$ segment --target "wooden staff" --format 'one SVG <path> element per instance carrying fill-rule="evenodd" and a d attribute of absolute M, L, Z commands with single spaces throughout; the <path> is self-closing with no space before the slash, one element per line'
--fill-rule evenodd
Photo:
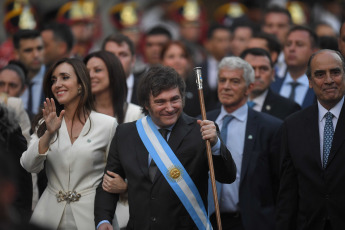
<path fill-rule="evenodd" d="M 208 162 L 210 172 L 210 176 L 212 187 L 214 201 L 216 217 L 218 228 L 218 230 L 222 230 L 220 214 L 219 208 L 217 191 L 215 179 L 214 169 L 212 156 L 211 145 L 209 140 L 206 140 L 206 146 Z M 206 113 L 204 99 L 203 93 L 202 78 L 201 67 L 195 67 L 194 69 L 196 77 L 196 81 L 198 89 L 199 100 L 200 104 L 202 119 L 204 120 L 208 119 L 206 117 Z"/>

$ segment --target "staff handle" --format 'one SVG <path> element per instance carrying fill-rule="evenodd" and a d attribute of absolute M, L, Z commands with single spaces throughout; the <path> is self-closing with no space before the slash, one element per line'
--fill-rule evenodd
<path fill-rule="evenodd" d="M 208 162 L 210 172 L 210 176 L 213 194 L 214 203 L 215 207 L 216 218 L 217 222 L 218 230 L 222 230 L 221 220 L 220 215 L 219 207 L 217 190 L 216 186 L 214 168 L 212 156 L 211 145 L 209 140 L 206 140 L 206 146 Z M 203 91 L 202 84 L 202 78 L 201 67 L 195 67 L 194 69 L 196 76 L 196 82 L 198 87 L 198 91 L 200 106 L 202 118 L 203 120 L 207 120 L 205 107 Z"/>

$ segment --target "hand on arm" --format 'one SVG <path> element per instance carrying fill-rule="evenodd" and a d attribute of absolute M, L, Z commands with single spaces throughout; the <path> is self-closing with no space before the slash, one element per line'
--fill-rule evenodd
<path fill-rule="evenodd" d="M 44 154 L 48 149 L 52 138 L 60 127 L 61 127 L 61 124 L 65 110 L 62 110 L 59 117 L 57 117 L 56 110 L 55 102 L 52 98 L 50 99 L 47 98 L 44 104 L 43 114 L 43 118 L 46 124 L 47 129 L 43 136 L 40 138 L 39 145 L 39 154 Z"/>
<path fill-rule="evenodd" d="M 108 172 L 104 174 L 102 186 L 103 190 L 104 190 L 110 193 L 118 193 L 116 194 L 122 193 L 127 191 L 127 184 L 120 175 L 110 171 L 106 171 Z"/>
<path fill-rule="evenodd" d="M 106 222 L 104 223 L 103 223 L 96 229 L 99 230 L 113 230 L 113 229 L 112 225 Z"/>
<path fill-rule="evenodd" d="M 197 122 L 201 127 L 200 131 L 203 139 L 205 140 L 209 140 L 212 147 L 213 146 L 217 143 L 217 141 L 218 139 L 216 127 L 213 121 L 205 120 L 198 120 Z"/>

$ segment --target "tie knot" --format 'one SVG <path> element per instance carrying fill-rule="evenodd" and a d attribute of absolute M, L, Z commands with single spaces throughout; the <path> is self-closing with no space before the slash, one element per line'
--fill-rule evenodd
<path fill-rule="evenodd" d="M 331 112 L 327 112 L 325 115 L 326 120 L 332 120 L 333 116 L 334 116 Z"/>
<path fill-rule="evenodd" d="M 235 116 L 230 115 L 226 115 L 223 119 L 223 123 L 222 127 L 226 127 L 234 117 Z"/>
<path fill-rule="evenodd" d="M 257 104 L 253 101 L 247 101 L 247 104 L 249 108 L 252 108 Z"/>
<path fill-rule="evenodd" d="M 295 88 L 299 85 L 301 84 L 298 82 L 292 81 L 294 82 L 290 82 L 291 87 L 294 88 Z"/>
<path fill-rule="evenodd" d="M 169 131 L 168 129 L 158 129 L 158 130 L 164 139 L 167 140 L 167 136 Z"/>

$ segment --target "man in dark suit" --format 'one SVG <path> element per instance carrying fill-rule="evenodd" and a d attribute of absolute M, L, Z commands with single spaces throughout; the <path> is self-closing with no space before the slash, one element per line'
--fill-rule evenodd
<path fill-rule="evenodd" d="M 137 88 L 140 76 L 142 75 L 145 70 L 138 72 L 134 73 L 133 71 L 136 60 L 135 52 L 135 48 L 133 43 L 127 36 L 120 33 L 116 33 L 118 34 L 109 35 L 104 41 L 102 45 L 102 50 L 104 50 L 112 53 L 118 57 L 124 69 L 126 75 L 126 79 L 128 91 L 127 98 L 127 102 L 130 102 L 134 104 L 138 104 L 137 93 Z"/>
<path fill-rule="evenodd" d="M 318 37 L 314 31 L 307 27 L 298 25 L 293 27 L 289 30 L 285 44 L 283 49 L 286 65 L 287 63 L 287 71 L 286 75 L 282 78 L 276 78 L 274 82 L 273 81 L 271 85 L 271 89 L 275 92 L 280 94 L 280 95 L 298 103 L 303 109 L 315 103 L 316 99 L 313 90 L 309 87 L 308 83 L 308 79 L 305 73 L 307 68 L 308 59 L 314 52 L 318 50 Z"/>
<path fill-rule="evenodd" d="M 309 84 L 313 89 L 317 98 L 317 103 L 287 118 L 283 124 L 282 149 L 281 182 L 278 196 L 277 215 L 277 230 L 330 230 L 345 229 L 345 202 L 344 198 L 345 190 L 345 172 L 344 168 L 345 160 L 345 109 L 344 102 L 345 80 L 345 66 L 344 59 L 340 53 L 332 50 L 321 50 L 310 56 L 307 73 Z"/>
<path fill-rule="evenodd" d="M 159 66 L 151 68 L 141 79 L 138 93 L 139 103 L 148 116 L 138 121 L 119 125 L 111 144 L 105 171 L 111 171 L 128 180 L 128 193 L 130 217 L 127 229 L 164 229 L 168 230 L 179 229 L 197 229 L 197 225 L 193 220 L 184 205 L 170 185 L 177 182 L 168 170 L 161 173 L 160 160 L 156 161 L 155 155 L 144 146 L 149 143 L 154 143 L 141 138 L 142 132 L 140 132 L 139 125 L 146 120 L 152 119 L 153 131 L 156 131 L 157 138 L 162 138 L 155 129 L 167 129 L 168 133 L 166 139 L 173 153 L 182 165 L 180 176 L 176 179 L 183 180 L 189 175 L 201 197 L 199 204 L 207 208 L 208 178 L 208 165 L 206 153 L 206 146 L 204 140 L 209 139 L 212 147 L 216 179 L 224 183 L 232 183 L 235 179 L 236 167 L 230 153 L 218 137 L 214 122 L 206 120 L 197 120 L 182 113 L 185 88 L 183 79 L 179 77 L 178 73 L 170 67 Z M 108 185 L 102 182 L 97 189 L 95 204 L 95 223 L 99 229 L 112 229 L 110 223 L 113 217 L 118 194 L 107 193 L 103 188 Z M 195 193 L 186 192 L 189 196 Z"/>
<path fill-rule="evenodd" d="M 203 89 L 205 100 L 205 107 L 207 111 L 217 108 L 219 104 L 219 101 L 217 97 L 217 74 L 218 70 L 217 68 L 218 64 L 223 58 L 231 53 L 230 47 L 231 43 L 231 34 L 230 30 L 226 26 L 215 24 L 210 27 L 207 34 L 207 39 L 205 43 L 205 46 L 208 54 L 206 59 L 204 62 L 197 64 L 202 68 L 203 74 Z"/>
<path fill-rule="evenodd" d="M 269 86 L 274 79 L 274 74 L 273 63 L 271 59 L 270 55 L 266 50 L 258 48 L 253 48 L 245 50 L 241 55 L 241 58 L 248 62 L 252 66 L 254 70 L 255 78 L 254 84 L 249 96 L 249 101 L 252 103 L 249 103 L 254 110 L 264 112 L 283 120 L 288 116 L 293 113 L 301 109 L 301 107 L 296 103 L 273 92 L 272 91 Z"/>
<path fill-rule="evenodd" d="M 231 184 L 218 184 L 219 192 L 221 218 L 223 229 L 236 230 L 253 230 L 262 229 L 269 230 L 274 229 L 275 211 L 275 201 L 278 184 L 278 171 L 279 159 L 277 155 L 279 152 L 279 131 L 282 121 L 267 114 L 254 111 L 247 106 L 247 98 L 253 86 L 254 78 L 254 72 L 250 64 L 238 57 L 226 57 L 219 63 L 218 82 L 218 96 L 222 105 L 221 109 L 211 111 L 207 114 L 207 118 L 216 122 L 221 127 L 221 137 L 223 141 L 228 147 L 236 164 L 237 172 L 236 181 Z M 211 217 L 211 221 L 215 229 L 215 227 L 214 214 Z M 212 207 L 210 204 L 210 211 Z"/>

